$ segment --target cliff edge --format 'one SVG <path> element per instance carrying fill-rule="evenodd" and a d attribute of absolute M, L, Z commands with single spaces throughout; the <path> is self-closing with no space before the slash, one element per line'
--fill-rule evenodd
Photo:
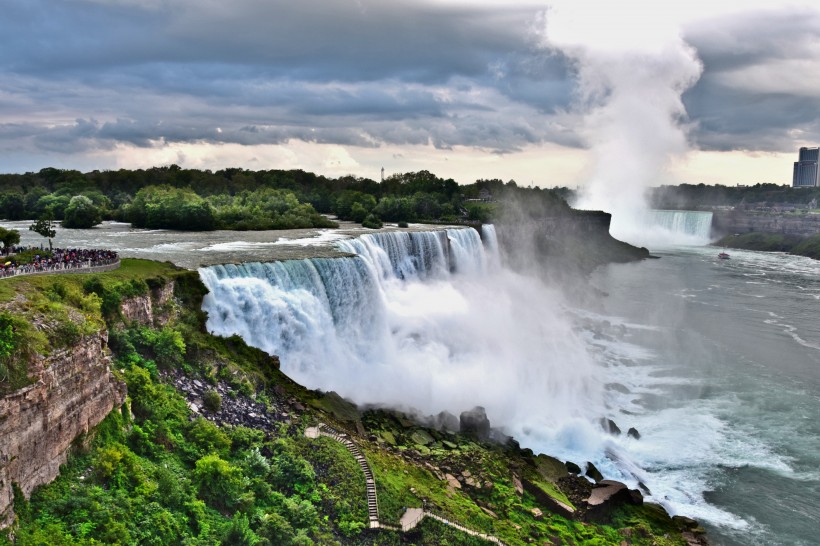
<path fill-rule="evenodd" d="M 29 369 L 33 384 L 0 398 L 0 526 L 8 526 L 13 520 L 13 484 L 17 484 L 27 498 L 37 486 L 50 482 L 59 475 L 60 466 L 66 462 L 72 445 L 102 421 L 111 410 L 123 404 L 126 392 L 124 383 L 116 379 L 110 371 L 111 359 L 107 350 L 107 332 L 100 333 L 84 337 L 72 347 L 56 351 L 47 357 L 37 356 Z"/>

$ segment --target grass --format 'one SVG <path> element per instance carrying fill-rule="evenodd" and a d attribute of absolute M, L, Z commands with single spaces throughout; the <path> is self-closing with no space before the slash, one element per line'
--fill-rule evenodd
<path fill-rule="evenodd" d="M 0 278 L 0 304 L 10 301 L 20 293 L 26 293 L 32 290 L 42 291 L 54 284 L 57 279 L 62 283 L 76 285 L 80 287 L 91 277 L 96 277 L 103 280 L 107 284 L 126 281 L 169 278 L 186 271 L 178 268 L 169 262 L 161 262 L 139 259 L 131 259 L 123 258 L 120 268 L 103 274 L 75 273 L 42 274 L 38 275 L 25 275 L 7 278 Z"/>

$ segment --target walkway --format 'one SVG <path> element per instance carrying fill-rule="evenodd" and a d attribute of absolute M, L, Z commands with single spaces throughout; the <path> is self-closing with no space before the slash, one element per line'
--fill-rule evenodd
<path fill-rule="evenodd" d="M 362 454 L 357 445 L 345 434 L 338 432 L 328 425 L 321 423 L 315 427 L 310 427 L 305 430 L 305 436 L 312 439 L 322 436 L 329 437 L 343 444 L 354 456 L 365 474 L 370 528 L 380 528 L 405 532 L 409 531 L 416 527 L 424 517 L 429 517 L 459 530 L 469 535 L 478 537 L 501 546 L 507 546 L 501 540 L 494 536 L 472 530 L 464 526 L 421 508 L 407 508 L 400 519 L 400 526 L 391 525 L 379 522 L 378 507 L 376 492 L 376 485 L 372 472 L 366 459 Z"/>
<path fill-rule="evenodd" d="M 355 443 L 345 434 L 338 432 L 330 426 L 320 423 L 318 427 L 311 427 L 306 429 L 305 434 L 308 438 L 316 438 L 320 436 L 324 436 L 329 437 L 343 444 L 354 457 L 362 469 L 365 476 L 369 519 L 369 528 L 380 528 L 375 479 L 367 461 Z"/>
<path fill-rule="evenodd" d="M 56 268 L 37 271 L 27 271 L 16 269 L 9 272 L 5 271 L 0 272 L 0 278 L 12 278 L 22 276 L 54 274 L 68 274 L 91 273 L 97 273 L 111 271 L 120 267 L 120 261 L 118 258 L 115 262 L 98 266 L 84 265 L 73 267 Z"/>

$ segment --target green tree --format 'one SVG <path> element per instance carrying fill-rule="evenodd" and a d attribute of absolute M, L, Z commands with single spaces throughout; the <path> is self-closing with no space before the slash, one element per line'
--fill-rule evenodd
<path fill-rule="evenodd" d="M 20 235 L 19 231 L 12 229 L 7 229 L 0 227 L 0 240 L 4 244 L 3 252 L 7 254 L 10 248 L 20 243 Z"/>
<path fill-rule="evenodd" d="M 239 467 L 232 465 L 215 453 L 207 455 L 196 461 L 193 476 L 194 484 L 198 487 L 199 497 L 218 509 L 233 509 L 242 501 L 243 494 L 247 493 L 248 481 Z"/>
<path fill-rule="evenodd" d="M 62 226 L 67 228 L 84 229 L 90 228 L 100 223 L 102 219 L 101 210 L 93 202 L 90 198 L 83 195 L 76 195 L 70 199 L 68 206 L 65 208 Z"/>
<path fill-rule="evenodd" d="M 29 230 L 33 231 L 48 239 L 50 251 L 52 248 L 52 240 L 56 235 L 56 229 L 52 214 L 46 213 L 32 224 L 29 226 Z"/>
<path fill-rule="evenodd" d="M 235 514 L 221 543 L 226 546 L 253 546 L 257 544 L 260 539 L 252 530 L 247 516 L 243 514 Z"/>
<path fill-rule="evenodd" d="M 371 229 L 379 229 L 383 227 L 383 223 L 377 216 L 373 214 L 369 214 L 361 223 L 363 227 Z"/>
<path fill-rule="evenodd" d="M 130 205 L 126 214 L 127 218 L 136 227 L 158 228 L 188 230 L 212 230 L 217 225 L 213 207 L 189 188 L 183 189 L 166 186 L 148 186 L 139 191 Z"/>
<path fill-rule="evenodd" d="M 24 208 L 24 199 L 22 193 L 19 191 L 10 191 L 8 192 L 0 193 L 0 217 L 10 220 L 18 220 L 23 218 Z"/>

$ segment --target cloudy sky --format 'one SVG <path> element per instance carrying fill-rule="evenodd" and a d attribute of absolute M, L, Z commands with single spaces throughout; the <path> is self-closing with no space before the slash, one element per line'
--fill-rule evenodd
<path fill-rule="evenodd" d="M 726 183 L 789 182 L 798 146 L 820 144 L 820 11 L 809 3 L 750 0 L 739 4 L 715 0 L 668 7 L 660 2 L 510 1 L 447 0 L 4 0 L 0 28 L 0 172 L 35 171 L 47 166 L 85 170 L 145 167 L 175 163 L 190 168 L 300 168 L 333 176 L 348 174 L 377 178 L 382 166 L 387 174 L 425 169 L 467 184 L 478 178 L 514 179 L 523 184 L 574 186 L 610 176 L 642 179 L 642 183 L 685 182 Z"/>

